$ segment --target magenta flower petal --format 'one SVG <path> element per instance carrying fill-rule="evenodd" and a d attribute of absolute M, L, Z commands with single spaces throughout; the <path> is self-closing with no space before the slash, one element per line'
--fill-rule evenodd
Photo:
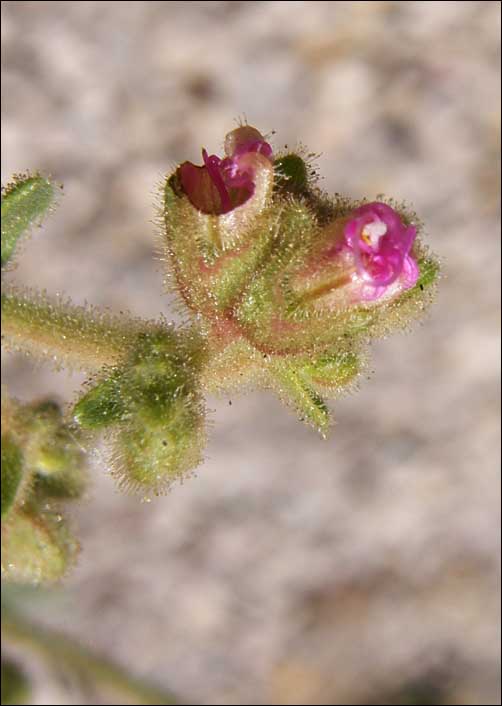
<path fill-rule="evenodd" d="M 361 291 L 362 298 L 370 300 L 380 298 L 398 279 L 402 288 L 406 289 L 414 285 L 418 277 L 418 266 L 410 253 L 416 236 L 416 228 L 404 224 L 396 211 L 385 203 L 373 202 L 360 207 L 353 212 L 353 217 L 347 223 L 344 230 L 345 246 L 352 252 L 356 269 L 356 277 L 364 286 Z"/>
<path fill-rule="evenodd" d="M 403 267 L 403 288 L 406 289 L 413 287 L 416 283 L 420 274 L 418 265 L 415 259 L 411 256 L 407 255 L 404 260 Z"/>
<path fill-rule="evenodd" d="M 251 152 L 255 152 L 261 154 L 267 158 L 272 159 L 273 152 L 270 144 L 262 140 L 251 141 L 242 143 L 237 146 L 233 154 L 235 157 Z"/>
<path fill-rule="evenodd" d="M 204 166 L 199 167 L 187 161 L 181 165 L 178 172 L 183 190 L 194 207 L 206 214 L 215 215 L 223 215 L 242 205 L 255 193 L 255 178 L 256 160 L 250 159 L 253 154 L 259 154 L 272 161 L 272 149 L 270 145 L 261 139 L 253 139 L 242 142 L 234 140 L 232 154 L 223 159 L 215 155 L 208 155 L 207 150 L 202 151 Z M 245 130 L 254 137 L 260 134 L 250 127 Z"/>
<path fill-rule="evenodd" d="M 221 213 L 225 211 L 222 203 L 220 194 L 206 167 L 197 166 L 189 162 L 185 162 L 178 168 L 178 173 L 183 190 L 194 207 L 204 213 Z"/>
<path fill-rule="evenodd" d="M 232 206 L 231 200 L 221 172 L 221 160 L 215 155 L 208 156 L 207 151 L 203 148 L 202 153 L 205 167 L 210 178 L 217 190 L 221 200 L 222 213 L 231 210 Z"/>

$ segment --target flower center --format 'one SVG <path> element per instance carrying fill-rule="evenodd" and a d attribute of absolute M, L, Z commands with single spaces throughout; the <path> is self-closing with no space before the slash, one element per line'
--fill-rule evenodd
<path fill-rule="evenodd" d="M 223 212 L 230 210 L 232 205 L 229 193 L 221 174 L 221 160 L 215 155 L 208 156 L 207 150 L 203 149 L 202 152 L 204 163 L 208 173 L 220 196 Z"/>
<path fill-rule="evenodd" d="M 376 249 L 379 244 L 380 238 L 384 236 L 387 232 L 387 226 L 382 220 L 374 220 L 374 221 L 364 226 L 361 233 L 361 239 L 369 246 Z"/>

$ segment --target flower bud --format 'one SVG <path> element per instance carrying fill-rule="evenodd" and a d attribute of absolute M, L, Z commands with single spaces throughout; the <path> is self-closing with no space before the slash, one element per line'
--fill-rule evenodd
<path fill-rule="evenodd" d="M 30 411 L 32 417 L 27 428 L 29 432 L 28 439 L 24 450 L 26 462 L 37 474 L 48 476 L 65 472 L 69 474 L 74 470 L 77 474 L 84 463 L 84 455 L 74 433 L 64 422 L 62 412 L 59 405 L 49 400 L 31 406 Z"/>
<path fill-rule="evenodd" d="M 42 501 L 46 498 L 74 498 L 80 496 L 86 486 L 85 458 L 75 430 L 70 428 L 64 420 L 61 410 L 57 404 L 50 400 L 28 405 L 23 405 L 4 394 L 2 400 L 2 517 L 16 509 L 35 499 Z"/>
<path fill-rule="evenodd" d="M 274 163 L 275 177 L 275 184 L 276 188 L 284 192 L 290 192 L 294 194 L 306 194 L 309 184 L 309 174 L 308 167 L 305 161 L 298 155 L 291 153 L 276 159 Z"/>
<path fill-rule="evenodd" d="M 226 156 L 230 158 L 244 149 L 248 149 L 251 144 L 259 147 L 254 151 L 260 151 L 265 153 L 270 157 L 272 153 L 271 147 L 265 141 L 261 133 L 254 127 L 247 125 L 243 125 L 232 131 L 226 135 L 224 143 L 224 149 Z"/>
<path fill-rule="evenodd" d="M 106 429 L 112 448 L 111 466 L 113 475 L 117 477 L 122 487 L 145 493 L 161 494 L 173 481 L 184 478 L 201 460 L 201 452 L 205 437 L 204 430 L 205 412 L 201 403 L 198 375 L 205 355 L 202 339 L 192 328 L 176 330 L 165 326 L 151 326 L 138 334 L 122 364 L 111 370 L 104 370 L 102 376 L 74 407 L 74 418 L 83 428 L 94 430 Z"/>
<path fill-rule="evenodd" d="M 248 126 L 244 126 L 227 135 L 225 142 L 227 156 L 222 159 L 203 150 L 203 166 L 197 166 L 189 162 L 183 163 L 167 181 L 165 192 L 166 253 L 172 264 L 177 288 L 190 308 L 207 316 L 214 316 L 230 307 L 269 249 L 273 233 L 273 221 L 267 215 L 271 205 L 274 175 L 271 148 L 258 131 Z"/>
<path fill-rule="evenodd" d="M 3 394 L 2 402 L 2 577 L 8 580 L 31 583 L 50 582 L 60 578 L 74 559 L 78 548 L 54 500 L 79 497 L 84 489 L 86 480 L 83 453 L 74 432 L 64 423 L 60 407 L 52 401 L 23 405 Z"/>
<path fill-rule="evenodd" d="M 118 480 L 121 487 L 128 490 L 156 495 L 165 493 L 173 482 L 185 479 L 190 471 L 200 464 L 205 443 L 204 420 L 204 411 L 197 396 L 193 394 L 180 395 L 161 411 L 161 406 L 152 415 L 152 409 L 147 407 L 142 408 L 127 422 L 118 426 L 112 436 L 113 460 L 112 473 Z"/>
<path fill-rule="evenodd" d="M 201 454 L 205 439 L 204 429 L 205 415 L 198 388 L 198 373 L 201 362 L 201 353 L 192 331 L 168 331 L 161 329 L 146 332 L 140 337 L 123 372 L 122 399 L 126 412 L 111 435 L 114 452 L 113 473 L 119 480 L 122 487 L 140 492 L 158 494 L 165 492 L 172 483 L 185 477 L 201 460 Z"/>

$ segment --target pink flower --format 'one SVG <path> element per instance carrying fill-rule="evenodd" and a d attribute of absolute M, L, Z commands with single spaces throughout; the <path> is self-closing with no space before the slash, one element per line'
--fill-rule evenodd
<path fill-rule="evenodd" d="M 194 207 L 206 214 L 215 215 L 225 214 L 244 204 L 253 196 L 255 189 L 255 172 L 263 158 L 272 162 L 272 149 L 257 130 L 248 126 L 242 126 L 228 135 L 225 145 L 227 156 L 222 159 L 215 155 L 209 155 L 205 149 L 202 150 L 204 166 L 197 166 L 189 162 L 183 163 L 179 168 L 179 175 L 183 190 Z"/>
<path fill-rule="evenodd" d="M 391 293 L 397 288 L 401 291 L 411 288 L 416 283 L 419 273 L 417 263 L 410 253 L 416 236 L 416 227 L 405 225 L 396 211 L 385 203 L 373 202 L 363 205 L 354 211 L 344 228 L 344 240 L 340 250 L 350 251 L 354 259 L 355 271 L 352 280 L 357 287 L 360 299 L 371 301 Z"/>

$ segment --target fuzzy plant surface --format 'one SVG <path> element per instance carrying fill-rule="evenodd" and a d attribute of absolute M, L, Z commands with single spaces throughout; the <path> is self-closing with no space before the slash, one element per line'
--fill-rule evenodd
<path fill-rule="evenodd" d="M 269 388 L 305 423 L 326 438 L 333 418 L 326 401 L 354 388 L 367 365 L 369 341 L 408 327 L 424 313 L 433 298 L 440 265 L 423 242 L 423 225 L 411 209 L 388 198 L 355 201 L 339 195 L 329 196 L 319 189 L 312 155 L 303 150 L 276 152 L 266 137 L 249 125 L 242 125 L 225 136 L 223 157 L 202 152 L 202 164 L 183 163 L 165 178 L 158 217 L 167 290 L 177 294 L 186 322 L 178 328 L 164 320 L 150 321 L 74 304 L 64 298 L 6 284 L 2 293 L 3 344 L 8 350 L 24 352 L 56 364 L 87 371 L 88 379 L 78 398 L 64 414 L 52 401 L 22 405 L 3 394 L 2 511 L 3 572 L 5 577 L 29 582 L 50 581 L 63 575 L 75 556 L 76 546 L 60 513 L 59 502 L 79 496 L 86 482 L 80 439 L 89 444 L 103 434 L 109 453 L 109 466 L 120 487 L 147 497 L 164 493 L 175 482 L 186 478 L 203 459 L 207 425 L 206 394 Z M 2 205 L 2 268 L 9 268 L 23 235 L 52 208 L 60 189 L 43 175 L 18 175 L 4 191 Z"/>

